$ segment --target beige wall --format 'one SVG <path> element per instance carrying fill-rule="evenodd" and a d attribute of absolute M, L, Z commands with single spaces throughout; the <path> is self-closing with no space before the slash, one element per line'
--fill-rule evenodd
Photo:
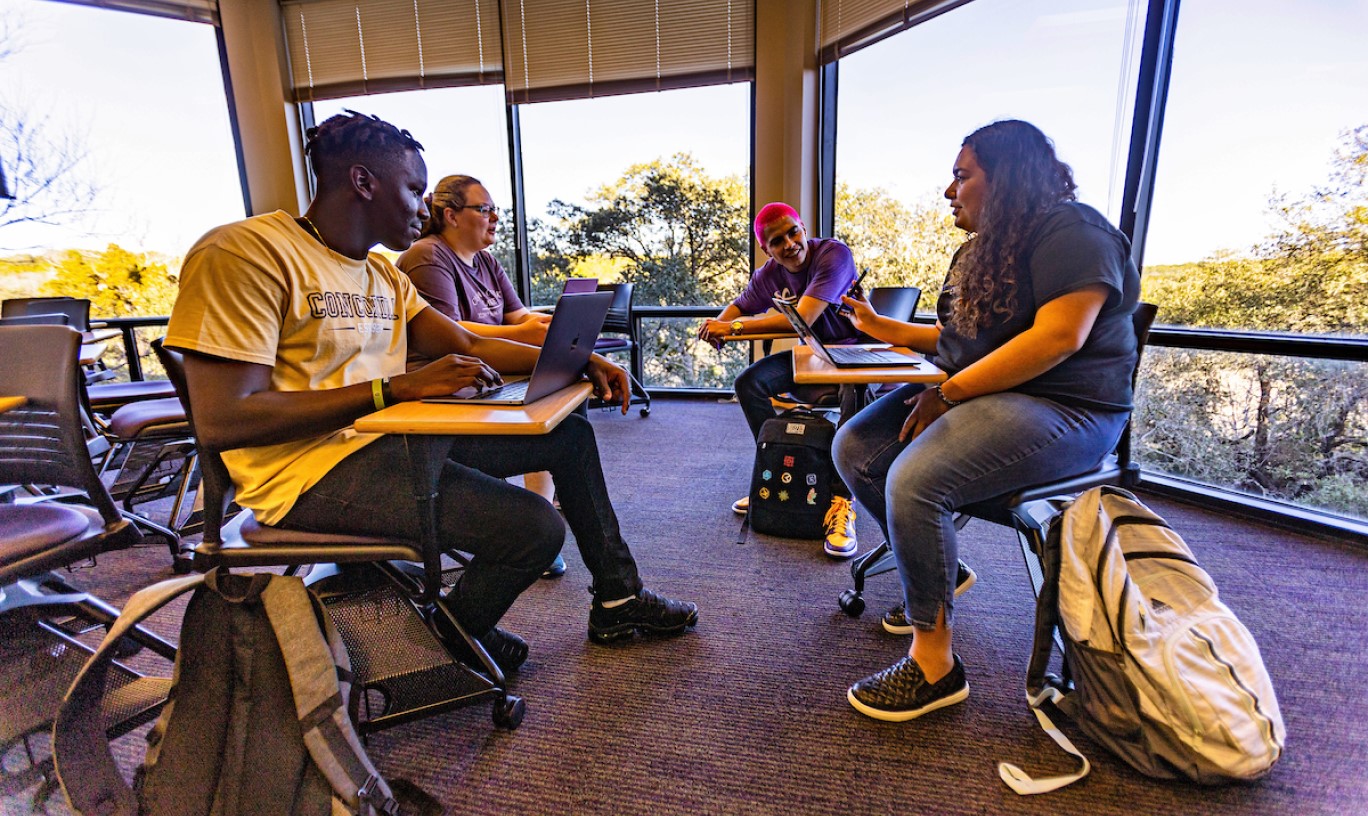
<path fill-rule="evenodd" d="M 234 96 L 241 149 L 244 157 L 251 214 L 259 214 L 280 209 L 296 214 L 303 211 L 308 201 L 308 186 L 295 105 L 287 100 L 288 77 L 278 3 L 274 0 L 221 0 L 220 15 L 230 78 Z"/>
<path fill-rule="evenodd" d="M 818 197 L 818 74 L 816 58 L 816 0 L 756 0 L 755 164 L 752 168 L 756 209 L 771 201 L 784 201 L 797 209 L 809 225 L 815 221 Z M 765 259 L 756 244 L 752 243 L 757 265 Z"/>

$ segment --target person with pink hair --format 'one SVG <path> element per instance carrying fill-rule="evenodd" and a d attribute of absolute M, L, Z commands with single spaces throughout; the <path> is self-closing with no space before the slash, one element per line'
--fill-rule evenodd
<path fill-rule="evenodd" d="M 798 211 L 783 202 L 773 202 L 759 209 L 754 222 L 754 233 L 769 260 L 754 272 L 746 289 L 715 318 L 705 321 L 698 336 L 719 347 L 724 337 L 791 331 L 787 318 L 772 309 L 775 296 L 796 301 L 797 309 L 824 343 L 852 343 L 859 334 L 853 325 L 836 310 L 856 279 L 856 268 L 851 250 L 837 238 L 810 239 Z M 735 392 L 753 436 L 757 439 L 763 422 L 775 415 L 770 399 L 794 389 L 791 352 L 780 352 L 753 363 L 736 379 Z M 826 516 L 825 553 L 834 558 L 849 558 L 858 553 L 852 495 L 833 467 L 829 478 L 834 500 Z M 732 504 L 736 514 L 748 512 L 748 496 Z"/>

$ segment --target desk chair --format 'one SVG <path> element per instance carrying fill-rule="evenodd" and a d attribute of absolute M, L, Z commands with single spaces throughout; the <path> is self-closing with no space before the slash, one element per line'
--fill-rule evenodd
<path fill-rule="evenodd" d="M 77 393 L 79 333 L 60 325 L 6 326 L 0 327 L 0 382 L 6 392 L 27 397 L 27 404 L 0 415 L 0 482 L 51 485 L 78 492 L 79 500 L 0 504 L 0 710 L 0 755 L 8 756 L 12 747 L 22 744 L 31 762 L 17 772 L 7 760 L 0 774 L 0 794 L 11 794 L 45 778 L 52 785 L 51 759 L 37 759 L 33 738 L 48 731 L 67 688 L 93 650 L 78 638 L 91 629 L 112 626 L 119 610 L 69 584 L 58 571 L 108 551 L 132 546 L 142 535 L 121 513 L 97 476 L 87 452 Z M 106 731 L 112 739 L 150 720 L 158 711 L 170 686 L 115 664 L 105 714 Z M 169 660 L 174 658 L 175 647 L 144 629 L 133 630 L 124 654 L 144 646 Z"/>
<path fill-rule="evenodd" d="M 174 389 L 166 380 L 140 380 L 124 382 L 112 382 L 118 373 L 101 363 L 87 368 L 87 395 L 89 407 L 97 414 L 108 414 L 128 403 L 151 399 L 175 398 Z M 40 298 L 11 298 L 0 303 L 0 325 L 8 324 L 11 320 L 27 322 L 31 319 L 61 315 L 66 317 L 66 323 L 84 334 L 90 330 L 90 300 L 67 297 L 44 297 Z M 131 355 L 135 349 L 126 349 Z"/>
<path fill-rule="evenodd" d="M 228 517 L 235 490 L 219 451 L 199 444 L 204 538 L 192 554 L 195 569 L 285 567 L 290 574 L 304 566 L 326 565 L 310 571 L 307 583 L 321 596 L 348 647 L 354 678 L 348 710 L 362 734 L 492 697 L 494 725 L 512 730 L 520 724 L 526 711 L 522 698 L 506 693 L 504 674 L 484 648 L 436 600 L 442 586 L 442 554 L 436 541 L 293 531 L 259 523 L 248 509 Z M 422 610 L 431 607 L 430 615 L 444 615 L 446 624 L 480 660 L 482 674 L 460 662 L 434 633 L 432 621 L 425 623 Z M 156 343 L 155 348 L 183 403 L 193 430 L 193 413 L 182 353 Z M 377 572 L 388 581 L 367 580 Z"/>
<path fill-rule="evenodd" d="M 1131 460 L 1130 425 L 1128 421 L 1115 450 L 1090 471 L 1041 484 L 1026 486 L 1014 492 L 958 508 L 955 524 L 959 529 L 976 517 L 1017 531 L 1034 590 L 1039 597 L 1044 579 L 1040 562 L 1045 546 L 1047 529 L 1063 503 L 1086 490 L 1102 485 L 1116 485 L 1129 489 L 1138 481 L 1139 469 Z M 840 608 L 853 618 L 861 615 L 866 605 L 862 595 L 866 578 L 897 568 L 886 540 L 873 550 L 858 558 L 850 565 L 854 587 L 843 591 L 839 597 Z M 1131 316 L 1137 342 L 1137 359 L 1131 377 L 1134 388 L 1149 330 L 1157 312 L 1157 305 L 1140 302 Z"/>
<path fill-rule="evenodd" d="M 649 416 L 651 397 L 640 381 L 642 374 L 642 360 L 632 312 L 633 294 L 633 283 L 600 283 L 596 290 L 612 292 L 613 296 L 600 335 L 595 344 L 595 353 L 604 354 L 629 353 L 628 377 L 632 394 L 629 404 L 641 404 L 640 415 L 644 417 Z M 590 407 L 612 407 L 596 399 Z"/>

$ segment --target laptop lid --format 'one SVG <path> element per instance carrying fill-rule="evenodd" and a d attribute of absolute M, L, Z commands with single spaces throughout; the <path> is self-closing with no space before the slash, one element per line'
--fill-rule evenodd
<path fill-rule="evenodd" d="M 598 281 L 596 278 L 573 278 L 566 278 L 562 294 L 574 294 L 589 293 L 597 291 Z"/>
<path fill-rule="evenodd" d="M 542 349 L 530 377 L 525 396 L 519 400 L 488 398 L 481 394 L 465 397 L 454 396 L 433 398 L 424 401 L 437 402 L 458 402 L 470 404 L 528 404 L 572 384 L 581 378 L 605 319 L 612 296 L 611 292 L 593 292 L 562 298 L 553 314 Z"/>
<path fill-rule="evenodd" d="M 829 364 L 839 367 L 830 354 L 798 310 L 795 303 L 776 296 L 772 299 L 778 310 L 787 318 L 800 339 L 812 349 L 813 353 Z"/>

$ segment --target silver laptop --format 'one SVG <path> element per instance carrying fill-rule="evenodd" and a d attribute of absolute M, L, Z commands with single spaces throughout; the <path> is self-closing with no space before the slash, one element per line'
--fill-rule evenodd
<path fill-rule="evenodd" d="M 500 386 L 476 392 L 467 388 L 450 396 L 427 398 L 423 402 L 507 405 L 525 405 L 555 392 L 580 380 L 592 353 L 613 296 L 610 292 L 565 295 L 559 299 L 540 354 L 530 377 L 509 378 Z"/>
<path fill-rule="evenodd" d="M 865 368 L 899 366 L 904 367 L 917 365 L 919 360 L 904 354 L 889 350 L 889 347 L 873 348 L 862 346 L 825 346 L 816 336 L 793 302 L 775 296 L 773 301 L 780 312 L 787 318 L 798 335 L 821 359 L 838 368 Z"/>

